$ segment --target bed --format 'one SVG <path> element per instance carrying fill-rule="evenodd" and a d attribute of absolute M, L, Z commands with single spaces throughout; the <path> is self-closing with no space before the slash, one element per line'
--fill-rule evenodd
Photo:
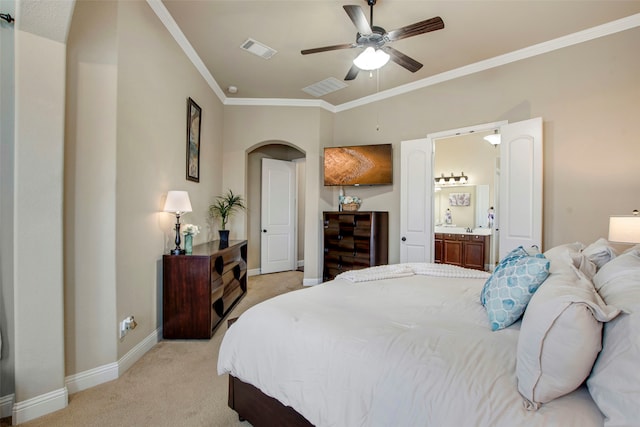
<path fill-rule="evenodd" d="M 609 362 L 596 380 L 603 330 L 625 317 L 618 334 L 630 336 L 628 321 L 634 310 L 633 304 L 621 311 L 601 298 L 593 282 L 603 268 L 589 259 L 585 249 L 594 247 L 575 243 L 540 254 L 526 253 L 516 263 L 543 262 L 548 272 L 531 293 L 523 311 L 511 324 L 496 328 L 488 315 L 488 300 L 495 296 L 488 284 L 497 280 L 500 264 L 493 274 L 436 264 L 401 264 L 346 273 L 327 283 L 276 297 L 248 309 L 225 333 L 218 358 L 218 374 L 229 374 L 229 406 L 255 426 L 572 426 L 635 425 L 640 415 L 633 405 L 640 404 L 637 377 L 631 376 L 632 390 L 611 390 L 621 372 L 613 371 Z M 637 356 L 637 342 L 626 363 Z M 640 272 L 640 249 L 632 253 L 637 261 Z M 617 270 L 629 271 L 628 262 Z M 616 255 L 605 244 L 612 260 Z M 625 418 L 635 420 L 624 425 Z M 625 400 L 621 408 L 619 395 Z"/>

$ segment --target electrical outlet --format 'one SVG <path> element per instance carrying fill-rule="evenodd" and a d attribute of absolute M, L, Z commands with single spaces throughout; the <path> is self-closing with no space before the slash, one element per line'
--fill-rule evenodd
<path fill-rule="evenodd" d="M 129 316 L 123 320 L 120 324 L 120 329 L 119 327 L 120 335 L 120 339 L 124 338 L 124 337 L 129 331 L 134 329 L 137 325 L 135 321 L 134 316 Z"/>

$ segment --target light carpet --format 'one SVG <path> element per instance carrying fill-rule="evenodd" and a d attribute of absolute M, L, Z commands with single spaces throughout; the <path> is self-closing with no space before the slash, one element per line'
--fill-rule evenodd
<path fill-rule="evenodd" d="M 227 406 L 228 375 L 218 376 L 216 371 L 219 347 L 223 336 L 227 329 L 226 320 L 238 316 L 251 306 L 279 294 L 302 288 L 303 274 L 300 270 L 249 277 L 247 294 L 217 329 L 210 340 L 187 340 L 161 341 L 148 352 L 118 379 L 71 395 L 67 408 L 20 425 L 25 427 L 90 426 L 169 426 L 248 427 L 251 423 L 238 421 L 237 413 Z"/>

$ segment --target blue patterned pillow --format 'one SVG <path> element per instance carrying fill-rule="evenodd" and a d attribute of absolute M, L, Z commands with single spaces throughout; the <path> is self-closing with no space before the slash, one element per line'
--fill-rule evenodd
<path fill-rule="evenodd" d="M 483 291 L 486 307 L 492 331 L 495 331 L 509 326 L 518 320 L 524 312 L 533 294 L 549 275 L 549 261 L 540 253 L 535 256 L 516 256 L 503 260 L 485 284 Z"/>
<path fill-rule="evenodd" d="M 503 268 L 504 264 L 508 262 L 513 259 L 521 257 L 528 256 L 529 255 L 525 249 L 521 245 L 507 254 L 499 263 L 494 270 L 494 273 L 498 271 L 499 269 Z M 490 282 L 490 278 L 484 285 L 480 295 L 480 301 L 483 306 L 487 305 L 486 304 L 486 290 Z"/>

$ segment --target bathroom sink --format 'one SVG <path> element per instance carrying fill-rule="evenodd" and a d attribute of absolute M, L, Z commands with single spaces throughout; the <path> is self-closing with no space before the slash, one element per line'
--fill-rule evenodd
<path fill-rule="evenodd" d="M 491 235 L 492 233 L 492 229 L 490 228 L 474 228 L 471 234 L 478 235 Z"/>
<path fill-rule="evenodd" d="M 435 226 L 435 232 L 438 233 L 449 233 L 458 234 L 465 233 L 466 229 L 463 227 L 457 227 L 453 225 L 443 225 L 441 226 Z"/>
<path fill-rule="evenodd" d="M 469 233 L 465 227 L 461 227 L 446 225 L 436 225 L 434 228 L 434 232 L 437 233 L 462 234 L 485 235 L 491 235 L 491 228 L 475 228 Z"/>

